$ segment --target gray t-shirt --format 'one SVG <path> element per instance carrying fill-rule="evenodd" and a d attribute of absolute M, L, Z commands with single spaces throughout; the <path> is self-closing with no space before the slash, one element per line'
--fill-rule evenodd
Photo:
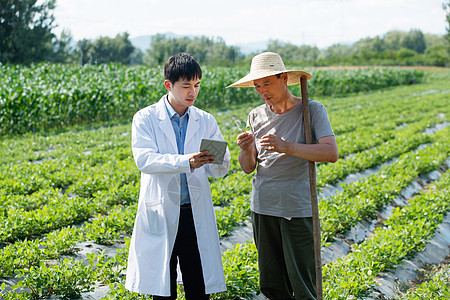
<path fill-rule="evenodd" d="M 255 136 L 258 163 L 256 175 L 253 180 L 253 185 L 251 201 L 251 210 L 259 214 L 288 218 L 295 217 L 312 217 L 309 177 L 308 160 L 272 151 L 267 151 L 261 147 L 259 141 L 265 135 L 271 133 L 276 135 L 288 142 L 306 143 L 303 121 L 302 105 L 301 100 L 293 109 L 283 114 L 275 114 L 265 103 L 251 111 L 248 117 L 248 122 L 252 127 L 252 132 Z M 309 100 L 309 107 L 311 118 L 312 136 L 314 144 L 322 137 L 334 135 L 331 127 L 326 109 L 320 102 Z"/>

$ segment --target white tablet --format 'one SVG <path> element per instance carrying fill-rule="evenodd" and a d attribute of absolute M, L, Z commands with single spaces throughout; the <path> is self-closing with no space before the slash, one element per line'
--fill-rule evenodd
<path fill-rule="evenodd" d="M 222 164 L 223 162 L 224 156 L 226 152 L 227 145 L 227 141 L 208 139 L 204 138 L 201 140 L 200 151 L 207 150 L 208 150 L 209 155 L 215 155 L 214 164 Z"/>

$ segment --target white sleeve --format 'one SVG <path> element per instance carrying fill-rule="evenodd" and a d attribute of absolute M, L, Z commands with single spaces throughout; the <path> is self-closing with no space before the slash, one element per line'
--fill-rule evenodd
<path fill-rule="evenodd" d="M 132 151 L 137 167 L 142 173 L 151 174 L 178 174 L 190 172 L 189 155 L 160 153 L 161 149 L 158 148 L 158 144 L 156 140 L 155 131 L 152 127 L 151 123 L 143 118 L 139 112 L 133 117 L 132 130 Z"/>

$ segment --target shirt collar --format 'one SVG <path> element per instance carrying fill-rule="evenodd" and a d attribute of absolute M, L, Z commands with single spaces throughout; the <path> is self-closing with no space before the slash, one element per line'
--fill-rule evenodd
<path fill-rule="evenodd" d="M 166 94 L 165 101 L 166 108 L 168 112 L 170 118 L 174 117 L 175 114 L 178 114 L 170 104 L 168 101 L 168 97 Z M 183 116 L 189 115 L 190 109 L 190 107 L 188 107 L 184 115 Z"/>

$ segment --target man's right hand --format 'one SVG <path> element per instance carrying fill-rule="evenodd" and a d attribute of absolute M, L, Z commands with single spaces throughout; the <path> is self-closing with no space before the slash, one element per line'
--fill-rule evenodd
<path fill-rule="evenodd" d="M 208 155 L 208 151 L 207 150 L 203 150 L 203 151 L 196 153 L 192 154 L 189 158 L 190 165 L 191 169 L 194 169 L 199 168 L 204 165 L 210 163 L 214 163 L 214 155 Z"/>
<path fill-rule="evenodd" d="M 251 150 L 253 146 L 255 139 L 254 135 L 248 132 L 244 132 L 244 133 L 239 134 L 237 138 L 237 145 L 243 150 Z"/>
<path fill-rule="evenodd" d="M 239 162 L 243 171 L 247 174 L 253 172 L 256 167 L 256 159 L 257 155 L 255 143 L 255 136 L 249 132 L 245 132 L 237 136 L 237 145 L 241 148 L 241 152 L 239 156 Z"/>

